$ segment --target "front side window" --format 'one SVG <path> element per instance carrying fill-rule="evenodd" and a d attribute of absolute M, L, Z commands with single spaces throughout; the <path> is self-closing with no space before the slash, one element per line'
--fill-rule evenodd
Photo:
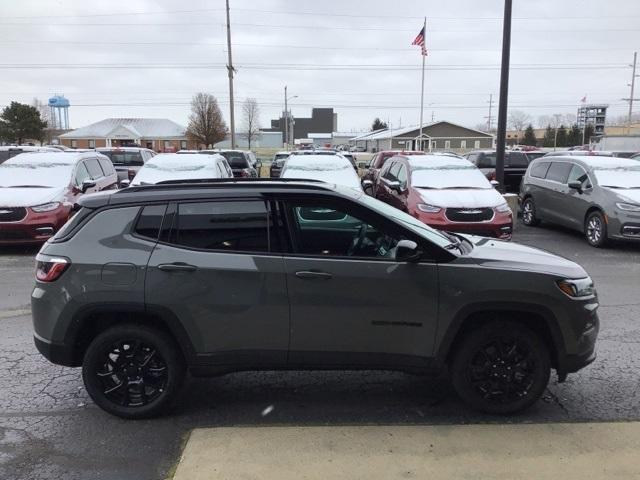
<path fill-rule="evenodd" d="M 402 164 L 399 163 L 400 167 L 397 174 L 397 179 L 400 184 L 403 188 L 406 188 L 407 182 L 407 171 L 406 167 Z"/>
<path fill-rule="evenodd" d="M 82 163 L 79 163 L 76 170 L 75 179 L 75 183 L 77 186 L 81 186 L 84 181 L 90 179 L 90 175 L 86 167 L 84 162 L 80 162 Z"/>
<path fill-rule="evenodd" d="M 263 201 L 236 201 L 234 202 L 211 202 L 183 203 L 178 206 L 178 214 L 176 223 L 173 230 L 171 242 L 178 245 L 198 249 L 234 252 L 261 252 L 278 251 L 277 237 L 270 213 Z"/>
<path fill-rule="evenodd" d="M 547 173 L 546 178 L 548 180 L 555 181 L 561 183 L 567 183 L 568 176 L 570 171 L 572 167 L 572 163 L 562 162 L 553 162 L 550 167 Z"/>
<path fill-rule="evenodd" d="M 392 233 L 368 220 L 364 220 L 342 208 L 336 208 L 331 204 L 320 202 L 307 203 L 290 205 L 291 216 L 294 224 L 294 235 L 296 252 L 301 254 L 317 256 L 334 257 L 372 258 L 393 260 L 395 256 L 395 248 L 401 237 Z"/>
<path fill-rule="evenodd" d="M 581 167 L 577 165 L 573 165 L 569 174 L 568 178 L 567 183 L 569 183 L 577 181 L 581 183 L 583 189 L 591 188 L 588 175 L 585 170 Z"/>
<path fill-rule="evenodd" d="M 104 176 L 104 174 L 99 164 L 97 159 L 92 158 L 85 161 L 86 166 L 92 179 L 96 180 Z"/>

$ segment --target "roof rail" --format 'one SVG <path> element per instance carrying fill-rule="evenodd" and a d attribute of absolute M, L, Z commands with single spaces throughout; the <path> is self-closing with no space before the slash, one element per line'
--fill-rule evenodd
<path fill-rule="evenodd" d="M 217 178 L 213 179 L 188 179 L 166 180 L 153 184 L 128 187 L 117 192 L 127 192 L 144 191 L 174 188 L 191 188 L 214 187 L 227 187 L 236 186 L 240 184 L 268 186 L 276 188 L 285 186 L 290 187 L 295 187 L 295 184 L 311 184 L 307 186 L 317 189 L 329 189 L 330 184 L 322 181 L 313 179 L 277 178 L 270 179 L 258 178 Z"/>

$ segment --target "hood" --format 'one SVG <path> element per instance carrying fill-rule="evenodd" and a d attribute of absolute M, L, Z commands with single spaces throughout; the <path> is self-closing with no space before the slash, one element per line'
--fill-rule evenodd
<path fill-rule="evenodd" d="M 615 194 L 619 198 L 621 202 L 627 202 L 636 204 L 640 204 L 640 188 L 632 189 L 612 189 L 608 188 L 606 189 Z"/>
<path fill-rule="evenodd" d="M 61 201 L 63 197 L 64 187 L 44 187 L 22 188 L 18 188 L 0 187 L 0 207 L 29 207 L 51 202 L 56 201 Z"/>
<path fill-rule="evenodd" d="M 545 251 L 516 243 L 475 236 L 468 236 L 464 236 L 475 245 L 472 252 L 463 258 L 467 258 L 472 261 L 485 267 L 515 270 L 521 270 L 544 273 L 566 278 L 583 278 L 588 276 L 587 272 L 579 265 L 567 259 Z"/>
<path fill-rule="evenodd" d="M 497 190 L 493 188 L 481 189 L 431 189 L 415 188 L 424 202 L 431 205 L 443 207 L 458 208 L 471 208 L 494 207 L 506 202 Z"/>

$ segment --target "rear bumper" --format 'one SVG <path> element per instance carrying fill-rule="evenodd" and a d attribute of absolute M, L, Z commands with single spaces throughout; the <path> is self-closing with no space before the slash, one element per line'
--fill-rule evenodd
<path fill-rule="evenodd" d="M 34 334 L 34 342 L 37 349 L 46 359 L 55 364 L 72 367 L 79 366 L 74 356 L 74 351 L 66 345 L 49 342 L 41 338 Z"/>

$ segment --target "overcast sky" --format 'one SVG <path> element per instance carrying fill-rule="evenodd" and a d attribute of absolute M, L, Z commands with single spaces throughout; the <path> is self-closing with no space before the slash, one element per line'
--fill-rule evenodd
<path fill-rule="evenodd" d="M 261 108 L 261 122 L 264 127 L 283 110 L 283 86 L 288 85 L 293 116 L 308 116 L 312 106 L 335 107 L 339 131 L 367 130 L 376 115 L 395 127 L 419 123 L 421 49 L 410 45 L 427 16 L 427 68 L 425 94 L 425 120 L 448 120 L 473 127 L 487 120 L 489 94 L 498 95 L 503 2 L 498 0 L 396 1 L 230 0 L 237 112 L 244 97 L 255 97 Z M 35 96 L 45 101 L 55 93 L 65 94 L 72 104 L 69 114 L 72 128 L 110 117 L 164 117 L 186 125 L 191 95 L 202 90 L 217 96 L 226 119 L 229 114 L 224 0 L 0 0 L 0 106 L 14 100 L 30 103 Z M 536 120 L 541 114 L 574 113 L 581 98 L 610 104 L 613 117 L 624 114 L 628 108 L 621 98 L 628 97 L 633 51 L 640 49 L 640 1 L 634 0 L 514 0 L 510 92 L 510 109 L 525 110 Z"/>

